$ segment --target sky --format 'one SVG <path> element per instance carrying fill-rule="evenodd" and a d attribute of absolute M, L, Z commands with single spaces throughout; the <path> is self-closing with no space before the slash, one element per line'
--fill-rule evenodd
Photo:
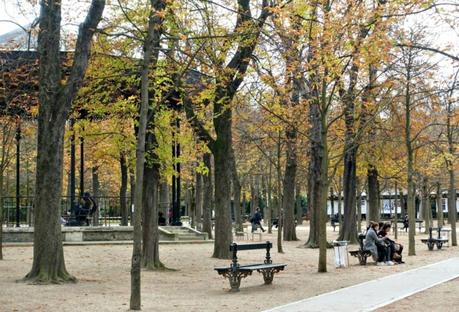
<path fill-rule="evenodd" d="M 39 15 L 38 5 L 32 6 L 30 2 L 35 3 L 40 2 L 36 0 L 0 0 L 0 35 L 1 35 L 19 28 L 13 22 L 17 23 L 25 27 L 32 23 Z M 407 24 L 416 23 L 421 23 L 427 26 L 431 36 L 430 40 L 433 46 L 440 49 L 444 49 L 450 45 L 452 55 L 459 55 L 459 28 L 455 30 L 443 21 L 437 18 L 430 12 L 414 16 L 408 19 Z M 85 15 L 89 1 L 87 0 L 72 1 L 68 0 L 63 0 L 63 5 L 62 16 L 63 26 L 66 31 L 71 31 L 72 28 L 76 30 L 76 25 L 80 23 Z M 455 70 L 449 61 L 443 61 L 441 64 L 445 73 L 449 73 Z M 442 9 L 451 12 L 454 8 L 449 7 Z M 456 23 L 459 23 L 459 15 L 456 11 Z M 445 58 L 438 55 L 434 57 L 439 60 Z M 8 22 L 4 20 L 13 21 Z"/>
<path fill-rule="evenodd" d="M 2 21 L 5 20 L 10 20 L 19 24 L 25 26 L 33 22 L 38 15 L 38 10 L 34 10 L 32 6 L 26 1 L 20 0 L 0 0 L 0 35 L 14 30 L 18 28 L 14 23 Z M 18 9 L 18 4 L 19 2 L 24 9 L 22 10 Z"/>

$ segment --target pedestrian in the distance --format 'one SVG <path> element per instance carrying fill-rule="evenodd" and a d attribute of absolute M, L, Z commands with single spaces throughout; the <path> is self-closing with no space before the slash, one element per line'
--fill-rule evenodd
<path fill-rule="evenodd" d="M 265 232 L 261 224 L 262 216 L 259 208 L 257 208 L 255 213 L 251 220 L 252 226 L 252 232 L 253 232 L 257 229 L 258 225 L 262 231 Z"/>

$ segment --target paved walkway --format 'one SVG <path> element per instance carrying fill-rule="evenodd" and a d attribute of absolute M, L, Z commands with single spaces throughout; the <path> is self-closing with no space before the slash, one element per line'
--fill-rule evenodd
<path fill-rule="evenodd" d="M 359 311 L 371 311 L 432 287 L 453 279 L 459 277 L 459 258 L 452 258 L 447 260 L 436 263 L 415 269 L 391 275 L 367 282 L 345 288 L 320 295 L 285 305 L 268 310 L 265 312 L 310 312 L 319 311 L 323 312 L 334 311 L 345 312 L 350 311 L 354 312 Z"/>

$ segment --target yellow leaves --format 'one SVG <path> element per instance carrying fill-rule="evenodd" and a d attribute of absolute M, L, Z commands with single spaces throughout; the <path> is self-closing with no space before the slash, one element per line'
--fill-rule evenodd
<path fill-rule="evenodd" d="M 162 10 L 160 11 L 156 11 L 155 14 L 157 17 L 161 19 L 165 19 L 167 14 L 167 11 L 166 10 Z"/>

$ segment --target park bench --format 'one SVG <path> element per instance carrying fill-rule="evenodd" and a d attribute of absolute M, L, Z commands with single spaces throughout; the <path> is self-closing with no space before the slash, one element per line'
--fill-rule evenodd
<path fill-rule="evenodd" d="M 273 264 L 270 255 L 270 250 L 272 247 L 272 243 L 268 241 L 265 243 L 259 243 L 243 244 L 239 245 L 235 243 L 232 243 L 229 248 L 232 253 L 232 264 L 228 267 L 218 267 L 214 269 L 221 275 L 229 279 L 232 293 L 239 291 L 241 279 L 251 275 L 253 271 L 256 271 L 263 274 L 264 282 L 266 284 L 271 284 L 275 273 L 277 273 L 285 268 L 287 264 Z M 257 249 L 266 249 L 266 257 L 263 263 L 258 263 L 245 265 L 241 265 L 238 263 L 237 252 L 245 250 L 254 250 Z"/>
<path fill-rule="evenodd" d="M 339 221 L 333 221 L 332 219 L 331 224 L 332 228 L 333 226 L 333 230 L 335 233 L 336 226 L 339 226 Z"/>
<path fill-rule="evenodd" d="M 449 248 L 449 243 L 451 239 L 451 229 L 442 227 L 435 227 L 437 228 L 432 228 L 433 231 L 435 231 L 439 232 L 439 237 L 447 239 L 448 240 L 443 243 L 443 246 L 448 246 Z"/>
<path fill-rule="evenodd" d="M 244 231 L 235 231 L 235 237 L 236 239 L 241 238 L 245 240 L 248 240 L 248 233 Z"/>
<path fill-rule="evenodd" d="M 436 245 L 438 250 L 442 248 L 443 244 L 448 242 L 448 239 L 444 238 L 441 238 L 441 227 L 438 228 L 438 236 L 437 238 L 433 238 L 432 235 L 432 229 L 430 226 L 429 231 L 429 238 L 423 239 L 421 239 L 421 242 L 427 244 L 428 250 L 432 251 L 433 250 L 435 245 Z"/>
<path fill-rule="evenodd" d="M 400 223 L 404 226 L 399 227 L 399 230 L 405 230 L 405 232 L 408 232 L 408 227 L 405 227 L 405 225 L 404 220 L 400 219 L 398 221 L 397 219 L 397 224 L 394 224 L 394 227 L 398 225 L 398 223 Z M 415 220 L 415 222 L 419 231 L 420 233 L 422 229 L 422 226 L 423 220 Z M 391 223 L 394 223 L 393 219 L 392 221 L 391 219 Z"/>
<path fill-rule="evenodd" d="M 350 251 L 349 253 L 353 256 L 358 258 L 360 265 L 366 265 L 368 256 L 371 256 L 371 252 L 367 250 L 364 250 L 363 246 L 363 242 L 365 238 L 366 235 L 364 234 L 359 234 L 358 238 L 359 240 L 359 249 L 354 251 Z"/>

